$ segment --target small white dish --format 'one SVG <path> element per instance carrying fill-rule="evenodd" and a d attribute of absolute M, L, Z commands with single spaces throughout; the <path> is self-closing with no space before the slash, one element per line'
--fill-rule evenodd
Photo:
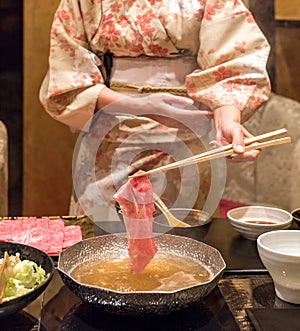
<path fill-rule="evenodd" d="M 291 226 L 292 220 L 292 215 L 288 212 L 282 209 L 272 207 L 262 206 L 245 206 L 232 209 L 227 212 L 227 216 L 233 228 L 238 232 L 245 238 L 251 240 L 256 240 L 259 235 L 266 232 L 274 230 L 278 230 L 287 229 Z"/>
<path fill-rule="evenodd" d="M 257 240 L 257 246 L 260 258 L 262 262 L 270 274 L 274 282 L 275 291 L 277 296 L 284 301 L 296 304 L 300 304 L 300 230 L 280 230 L 278 231 L 270 231 L 259 236 Z"/>

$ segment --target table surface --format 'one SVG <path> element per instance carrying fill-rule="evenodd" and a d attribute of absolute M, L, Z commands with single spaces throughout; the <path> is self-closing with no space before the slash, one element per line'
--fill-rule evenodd
<path fill-rule="evenodd" d="M 288 304 L 276 297 L 272 280 L 268 273 L 262 265 L 257 252 L 256 241 L 252 241 L 242 238 L 230 225 L 226 219 L 214 219 L 211 223 L 201 227 L 185 229 L 173 229 L 169 233 L 176 235 L 184 235 L 204 242 L 218 249 L 221 253 L 227 265 L 225 272 L 217 287 L 206 297 L 200 302 L 184 309 L 164 316 L 140 317 L 131 317 L 112 315 L 83 302 L 64 285 L 57 271 L 55 271 L 53 278 L 44 293 L 26 308 L 14 315 L 1 320 L 0 329 L 7 331 L 21 331 L 45 330 L 49 331 L 62 330 L 78 330 L 82 331 L 101 330 L 105 331 L 128 330 L 208 330 L 216 331 L 221 330 L 255 330 L 244 309 L 259 308 L 297 309 L 294 314 L 299 314 L 299 305 Z M 100 235 L 104 233 L 101 229 L 95 227 L 95 235 Z M 294 223 L 291 228 L 299 229 Z"/>

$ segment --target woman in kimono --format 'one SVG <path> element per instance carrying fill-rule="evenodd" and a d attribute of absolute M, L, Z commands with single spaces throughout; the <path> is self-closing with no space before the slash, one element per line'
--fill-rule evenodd
<path fill-rule="evenodd" d="M 269 46 L 250 13 L 240 0 L 62 0 L 55 14 L 51 32 L 51 40 L 48 72 L 40 89 L 40 99 L 46 110 L 53 118 L 81 132 L 79 148 L 75 154 L 73 179 L 80 212 L 99 215 L 109 205 L 113 205 L 113 194 L 127 178 L 128 173 L 141 169 L 147 170 L 206 150 L 211 139 L 222 145 L 232 143 L 236 153 L 233 161 L 255 160 L 259 151 L 244 152 L 244 138 L 251 136 L 242 125 L 269 96 L 270 86 L 266 70 Z M 212 183 L 211 167 L 209 163 L 193 170 L 189 169 L 184 174 L 176 168 L 154 179 L 154 190 L 172 206 L 204 208 Z M 217 205 L 222 193 L 221 187 L 207 210 L 211 213 Z"/>

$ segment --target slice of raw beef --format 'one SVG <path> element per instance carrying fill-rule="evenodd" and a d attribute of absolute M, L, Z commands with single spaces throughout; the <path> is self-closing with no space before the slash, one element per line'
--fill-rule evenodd
<path fill-rule="evenodd" d="M 66 226 L 64 229 L 63 248 L 64 249 L 82 240 L 82 234 L 80 226 L 76 225 L 69 225 L 71 226 Z"/>
<path fill-rule="evenodd" d="M 155 255 L 157 251 L 153 235 L 153 221 L 154 203 L 151 183 L 147 175 L 142 177 L 132 178 L 118 190 L 114 197 L 120 206 L 125 223 L 128 241 L 128 251 L 130 260 L 129 263 L 132 273 L 141 273 Z"/>

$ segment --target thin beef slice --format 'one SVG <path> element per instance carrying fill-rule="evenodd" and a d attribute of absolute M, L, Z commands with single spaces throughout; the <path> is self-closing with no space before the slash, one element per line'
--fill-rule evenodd
<path fill-rule="evenodd" d="M 129 264 L 132 273 L 138 274 L 138 273 L 142 272 L 156 254 L 157 250 L 153 236 L 153 221 L 154 203 L 151 183 L 147 175 L 129 179 L 117 192 L 114 197 L 120 206 L 125 223 L 128 241 Z"/>

